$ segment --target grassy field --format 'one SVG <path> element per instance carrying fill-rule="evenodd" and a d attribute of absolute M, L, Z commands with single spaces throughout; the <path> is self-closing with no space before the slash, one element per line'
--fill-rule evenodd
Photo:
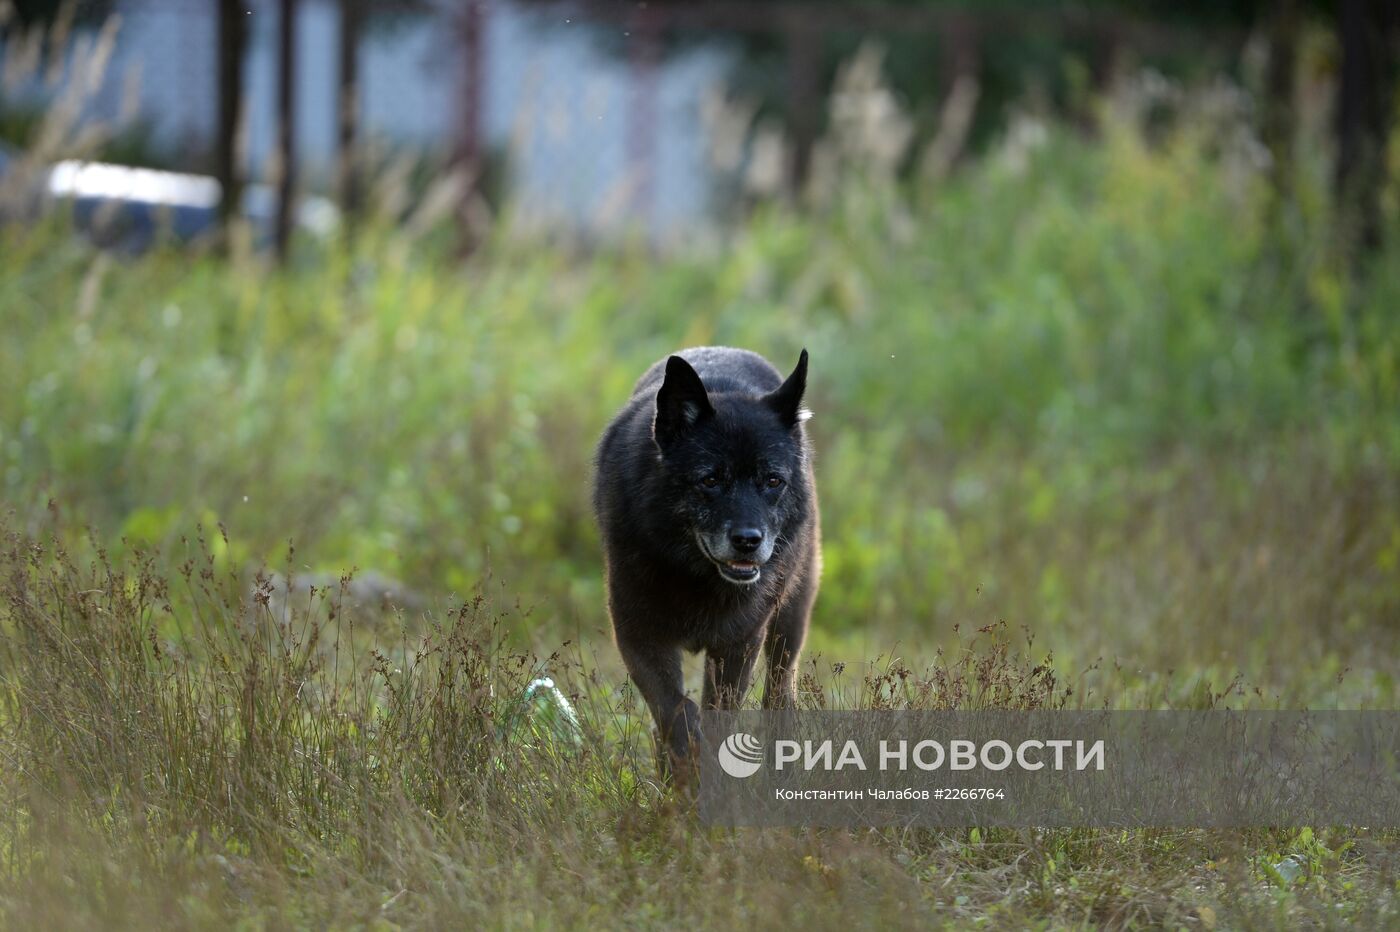
<path fill-rule="evenodd" d="M 1051 128 L 1043 145 L 997 147 L 936 188 L 852 176 L 820 210 L 763 209 L 728 235 L 656 249 L 539 236 L 503 214 L 490 241 L 461 264 L 433 237 L 367 228 L 352 250 L 306 243 L 281 273 L 237 252 L 229 259 L 169 250 L 134 259 L 94 254 L 55 220 L 36 229 L 0 228 L 0 494 L 6 506 L 0 665 L 0 912 L 9 926 L 381 927 L 928 926 L 1382 927 L 1400 922 L 1400 836 L 1362 829 L 1209 831 L 709 831 L 653 781 L 647 726 L 609 642 L 587 479 L 593 440 L 645 365 L 680 345 L 723 342 L 758 349 L 783 366 L 807 346 L 827 562 L 802 689 L 809 705 L 1400 708 L 1400 256 L 1392 250 L 1361 267 L 1334 235 L 1322 172 L 1304 160 L 1288 199 L 1231 154 L 1228 134 L 1191 122 L 1148 142 L 1130 120 L 1108 120 L 1093 141 Z M 517 696 L 540 669 L 561 680 L 585 723 L 580 751 L 517 722 Z M 259 568 L 330 581 L 354 568 L 403 582 L 408 609 L 353 604 L 341 581 L 287 599 Z"/>

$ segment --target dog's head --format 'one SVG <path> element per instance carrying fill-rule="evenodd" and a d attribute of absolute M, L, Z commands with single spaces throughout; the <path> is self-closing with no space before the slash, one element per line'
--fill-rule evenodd
<path fill-rule="evenodd" d="M 763 568 L 807 509 L 806 449 L 800 425 L 809 415 L 802 405 L 809 355 L 803 350 L 796 368 L 777 390 L 761 396 L 722 392 L 711 395 L 692 366 L 678 355 L 668 358 L 664 382 L 657 394 L 654 436 L 672 491 L 670 499 L 698 549 L 726 581 L 744 586 L 758 582 Z"/>

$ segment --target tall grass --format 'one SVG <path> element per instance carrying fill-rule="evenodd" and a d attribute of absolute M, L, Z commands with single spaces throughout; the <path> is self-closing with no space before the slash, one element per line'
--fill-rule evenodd
<path fill-rule="evenodd" d="M 583 740 L 578 746 L 521 709 L 522 688 L 540 662 L 506 647 L 499 633 L 515 610 L 480 593 L 413 627 L 400 618 L 346 609 L 347 580 L 275 608 L 266 575 L 251 586 L 221 565 L 222 536 L 187 543 L 187 558 L 167 576 L 142 552 L 117 560 L 94 543 L 73 551 L 7 531 L 0 557 L 0 789 L 7 813 L 0 825 L 0 914 L 14 927 L 316 925 L 548 927 L 594 925 L 866 924 L 897 927 L 986 921 L 1172 925 L 1395 921 L 1394 837 L 1371 831 L 1146 832 L 1050 831 L 713 832 L 696 823 L 688 802 L 655 785 L 644 708 L 574 648 L 544 660 L 577 704 Z M 1062 707 L 1085 699 L 1048 661 L 993 627 L 922 670 L 895 659 L 861 672 L 809 662 L 803 678 L 803 704 L 867 708 Z M 1205 691 L 1184 700 L 1199 707 L 1243 701 L 1233 690 Z M 1307 872 L 1296 884 L 1272 868 L 1285 855 Z"/>
<path fill-rule="evenodd" d="M 508 207 L 469 261 L 460 261 L 423 209 L 407 227 L 370 221 L 353 242 L 303 243 L 278 271 L 235 243 L 230 258 L 172 246 L 135 259 L 94 252 L 58 214 L 0 228 L 0 501 L 10 513 L 0 571 L 0 914 L 13 926 L 348 926 L 843 925 L 1383 926 L 1397 922 L 1396 837 L 1384 832 L 709 832 L 653 780 L 650 733 L 610 647 L 587 481 L 593 440 L 647 364 L 682 345 L 732 342 L 784 362 L 808 347 L 826 568 L 800 694 L 809 707 L 1395 706 L 1400 604 L 1400 281 L 1395 242 L 1361 275 L 1337 250 L 1320 163 L 1302 159 L 1288 199 L 1271 188 L 1241 120 L 1196 94 L 1165 124 L 1132 85 L 1105 103 L 1094 137 L 1025 118 L 989 153 L 914 183 L 896 177 L 899 152 L 836 146 L 803 209 L 765 201 L 726 233 L 652 245 L 542 235 Z M 543 670 L 570 692 L 583 722 L 579 748 L 521 715 L 522 689 Z M 351 566 L 402 581 L 399 612 L 359 599 Z M 402 214 L 402 192 L 383 191 L 383 216 Z"/>
<path fill-rule="evenodd" d="M 426 592 L 466 592 L 491 569 L 536 609 L 532 628 L 575 635 L 603 628 L 600 564 L 586 490 L 593 441 L 640 371 L 676 346 L 717 341 L 758 348 L 780 363 L 809 347 L 827 566 L 817 626 L 824 636 L 931 639 L 960 621 L 1028 623 L 1059 649 L 1171 665 L 1247 656 L 1275 665 L 1308 649 L 1348 658 L 1395 629 L 1400 440 L 1400 280 L 1390 254 L 1362 281 L 1332 263 L 1325 210 L 1284 229 L 1269 224 L 1274 197 L 1258 178 L 1225 171 L 1212 138 L 1192 126 L 1151 146 L 1134 126 L 1111 124 L 1099 143 L 1055 131 L 1015 161 L 993 155 L 925 194 L 926 207 L 877 182 L 854 182 L 841 199 L 811 217 L 767 207 L 718 245 L 663 254 L 599 245 L 586 255 L 511 234 L 510 220 L 463 266 L 431 243 L 368 230 L 352 255 L 307 243 L 287 271 L 171 251 L 128 262 L 94 254 L 59 231 L 2 231 L 0 293 L 9 338 L 0 348 L 0 491 L 29 520 L 52 499 L 117 540 L 166 547 L 196 520 L 231 528 L 242 564 L 276 557 L 290 535 L 312 568 L 370 567 Z"/>

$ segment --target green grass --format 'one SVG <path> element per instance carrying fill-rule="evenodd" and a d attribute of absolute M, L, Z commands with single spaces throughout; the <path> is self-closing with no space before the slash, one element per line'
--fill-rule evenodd
<path fill-rule="evenodd" d="M 220 547 L 190 542 L 187 560 L 168 578 L 147 554 L 119 563 L 87 547 L 81 556 L 9 534 L 0 560 L 7 619 L 0 738 L 6 808 L 0 902 L 9 924 L 19 927 L 271 926 L 548 928 L 625 925 L 925 927 L 930 924 L 1294 927 L 1302 924 L 1384 926 L 1396 920 L 1396 834 L 1365 829 L 1216 831 L 980 830 L 718 830 L 699 825 L 687 800 L 655 785 L 645 713 L 631 693 L 575 645 L 542 660 L 575 700 L 585 738 L 578 749 L 520 718 L 516 703 L 541 661 L 506 647 L 503 628 L 521 623 L 517 609 L 479 594 L 406 630 L 403 617 L 346 611 L 343 584 L 279 607 L 223 562 Z M 1062 707 L 1083 697 L 995 626 L 921 669 L 891 659 L 862 671 L 809 662 L 802 681 L 803 703 L 852 708 Z M 1203 689 L 1181 700 L 1192 707 L 1259 704 L 1237 689 Z M 1144 703 L 1144 687 L 1114 689 L 1101 699 L 1130 707 Z"/>
<path fill-rule="evenodd" d="M 1022 166 L 994 151 L 934 190 L 851 180 L 819 211 L 761 210 L 724 238 L 660 249 L 552 240 L 519 232 L 509 213 L 472 259 L 460 264 L 436 238 L 366 228 L 353 251 L 304 243 L 288 269 L 171 250 L 133 259 L 96 256 L 55 219 L 36 229 L 0 228 L 0 497 L 11 511 L 0 606 L 1 909 L 8 925 L 417 926 L 895 925 L 1282 927 L 1397 923 L 1397 837 L 1380 831 L 712 832 L 654 784 L 647 729 L 609 642 L 587 480 L 595 437 L 646 365 L 680 345 L 724 342 L 758 349 L 783 367 L 808 347 L 826 564 L 804 683 L 805 702 L 842 706 L 1015 704 L 1034 692 L 1033 668 L 1049 659 L 1059 700 L 1078 707 L 1397 707 L 1400 697 L 1400 263 L 1393 247 L 1358 275 L 1335 244 L 1326 199 L 1306 171 L 1286 202 L 1222 154 L 1220 139 L 1187 125 L 1155 144 L 1108 119 L 1096 141 L 1056 131 Z M 260 564 L 294 572 L 370 569 L 405 581 L 426 608 L 397 615 L 343 605 L 336 593 L 249 605 Z M 578 755 L 502 728 L 527 677 L 543 665 L 576 696 L 588 739 Z M 919 700 L 932 668 L 963 687 Z M 1289 855 L 1307 868 L 1292 882 L 1275 869 Z"/>

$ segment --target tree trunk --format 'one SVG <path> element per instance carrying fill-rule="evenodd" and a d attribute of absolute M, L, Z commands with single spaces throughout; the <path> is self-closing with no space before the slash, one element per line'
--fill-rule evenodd
<path fill-rule="evenodd" d="M 1275 191 L 1286 196 L 1292 189 L 1293 146 L 1295 133 L 1295 95 L 1299 18 L 1297 0 L 1279 0 L 1268 23 L 1269 49 L 1263 102 L 1262 137 L 1271 155 L 1271 168 Z"/>
<path fill-rule="evenodd" d="M 1400 21 L 1392 0 L 1340 0 L 1338 25 L 1342 51 L 1341 79 L 1338 86 L 1337 125 L 1338 140 L 1335 182 L 1339 216 L 1347 245 L 1362 253 L 1371 253 L 1379 246 L 1382 234 L 1380 199 L 1386 176 L 1384 156 L 1393 105 L 1396 75 L 1396 24 Z"/>

